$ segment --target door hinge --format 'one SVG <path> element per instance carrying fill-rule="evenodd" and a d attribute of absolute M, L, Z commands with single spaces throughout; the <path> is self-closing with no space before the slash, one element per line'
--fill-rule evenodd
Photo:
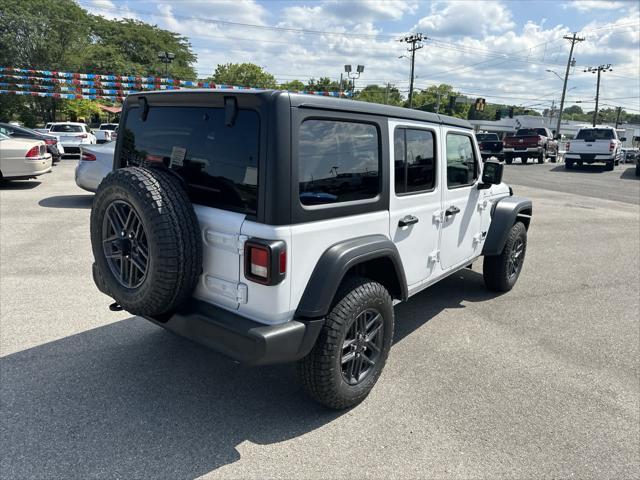
<path fill-rule="evenodd" d="M 442 223 L 444 219 L 444 212 L 443 210 L 439 210 L 435 212 L 434 212 L 432 217 L 432 221 L 435 223 Z"/>
<path fill-rule="evenodd" d="M 482 211 L 488 207 L 488 203 L 489 203 L 487 199 L 483 199 L 483 201 L 479 202 L 478 205 L 478 210 L 481 211 Z"/>
<path fill-rule="evenodd" d="M 486 231 L 484 232 L 480 232 L 474 235 L 473 238 L 473 244 L 475 245 L 481 242 L 486 238 L 487 233 Z"/>
<path fill-rule="evenodd" d="M 434 263 L 436 263 L 440 261 L 440 250 L 435 250 L 431 252 L 428 257 L 428 264 L 430 265 Z"/>
<path fill-rule="evenodd" d="M 208 290 L 216 294 L 226 297 L 239 303 L 246 304 L 248 300 L 248 288 L 246 284 L 232 282 L 209 275 L 205 275 L 205 284 Z"/>
<path fill-rule="evenodd" d="M 205 232 L 205 239 L 206 243 L 225 250 L 239 253 L 243 253 L 244 245 L 249 236 L 243 235 L 229 234 L 215 231 L 208 228 Z"/>

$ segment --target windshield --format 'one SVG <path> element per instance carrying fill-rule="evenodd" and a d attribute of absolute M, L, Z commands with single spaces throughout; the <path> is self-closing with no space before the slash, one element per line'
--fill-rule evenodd
<path fill-rule="evenodd" d="M 602 140 L 609 140 L 614 139 L 614 131 L 611 129 L 597 129 L 583 129 L 578 132 L 576 139 L 589 141 Z"/>
<path fill-rule="evenodd" d="M 53 125 L 51 129 L 51 132 L 76 133 L 80 133 L 84 131 L 81 125 L 60 124 L 58 125 Z"/>
<path fill-rule="evenodd" d="M 477 134 L 476 137 L 478 141 L 498 141 L 499 139 L 497 134 Z"/>
<path fill-rule="evenodd" d="M 101 124 L 99 128 L 101 130 L 115 130 L 118 124 Z"/>

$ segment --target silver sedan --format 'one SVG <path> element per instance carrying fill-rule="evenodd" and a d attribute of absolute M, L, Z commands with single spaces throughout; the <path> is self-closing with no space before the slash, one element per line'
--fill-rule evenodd
<path fill-rule="evenodd" d="M 80 145 L 80 152 L 81 155 L 75 170 L 75 180 L 77 185 L 81 188 L 91 192 L 95 192 L 103 178 L 112 170 L 113 165 L 115 142 L 113 141 L 108 143 L 96 145 Z"/>

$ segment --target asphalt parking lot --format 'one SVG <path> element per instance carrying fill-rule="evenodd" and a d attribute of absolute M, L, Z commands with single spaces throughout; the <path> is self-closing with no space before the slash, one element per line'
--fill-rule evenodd
<path fill-rule="evenodd" d="M 0 185 L 0 426 L 0 473 L 3 478 L 327 478 L 494 478 L 640 478 L 640 183 L 629 164 L 608 172 L 589 169 L 566 172 L 563 165 L 507 165 L 505 176 L 518 195 L 531 196 L 535 205 L 525 268 L 513 292 L 495 296 L 483 287 L 480 262 L 396 307 L 396 336 L 387 367 L 369 399 L 347 412 L 328 411 L 308 400 L 297 385 L 291 365 L 248 368 L 171 334 L 137 317 L 108 311 L 110 299 L 98 292 L 92 281 L 88 222 L 92 197 L 73 183 L 74 160 L 66 160 L 39 180 Z"/>

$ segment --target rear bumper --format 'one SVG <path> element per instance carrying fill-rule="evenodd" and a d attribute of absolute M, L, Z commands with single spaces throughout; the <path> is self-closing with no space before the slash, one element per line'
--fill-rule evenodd
<path fill-rule="evenodd" d="M 497 152 L 485 151 L 481 151 L 481 154 L 482 158 L 486 158 L 493 157 L 502 158 L 504 155 L 503 151 Z"/>
<path fill-rule="evenodd" d="M 512 154 L 517 156 L 519 154 L 538 154 L 543 151 L 541 147 L 528 147 L 524 148 L 512 147 L 504 147 L 503 153 L 508 154 Z"/>
<path fill-rule="evenodd" d="M 168 318 L 144 317 L 156 324 L 241 362 L 252 365 L 260 365 L 291 362 L 301 359 L 310 352 L 319 334 L 324 320 L 299 320 L 295 319 L 285 323 L 274 325 L 267 325 L 256 322 L 210 304 L 193 299 L 188 305 Z"/>
<path fill-rule="evenodd" d="M 601 163 L 614 162 L 616 157 L 606 154 L 586 154 L 566 153 L 564 157 L 566 161 L 579 161 L 585 163 Z"/>

